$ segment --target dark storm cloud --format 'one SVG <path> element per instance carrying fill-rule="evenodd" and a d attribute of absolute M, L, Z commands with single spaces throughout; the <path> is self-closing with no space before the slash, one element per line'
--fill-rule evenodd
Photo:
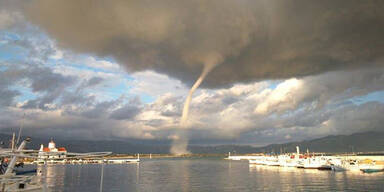
<path fill-rule="evenodd" d="M 8 41 L 8 45 L 15 46 L 22 48 L 26 51 L 26 57 L 28 57 L 27 61 L 35 60 L 40 61 L 40 63 L 47 61 L 49 57 L 55 54 L 55 50 L 52 44 L 43 40 L 44 36 L 40 35 L 39 34 L 40 31 L 36 30 L 28 29 L 28 32 L 36 34 L 32 37 L 28 37 L 22 36 L 17 39 L 13 39 Z"/>
<path fill-rule="evenodd" d="M 130 120 L 134 118 L 134 117 L 140 113 L 141 109 L 136 106 L 135 106 L 128 104 L 112 112 L 111 111 L 110 117 L 111 119 L 120 120 Z"/>
<path fill-rule="evenodd" d="M 181 111 L 179 110 L 180 111 L 166 109 L 162 111 L 161 114 L 162 116 L 171 117 L 180 117 L 181 115 Z"/>
<path fill-rule="evenodd" d="M 87 80 L 86 85 L 85 83 L 85 87 L 90 87 L 100 84 L 104 79 L 100 77 L 92 77 L 91 79 Z"/>
<path fill-rule="evenodd" d="M 17 63 L 13 65 L 8 65 L 4 64 L 4 70 L 0 71 L 0 90 L 1 94 L 0 97 L 4 97 L 1 103 L 6 106 L 11 105 L 15 97 L 16 96 L 21 94 L 19 90 L 12 90 L 11 88 L 15 86 L 20 85 L 30 88 L 32 92 L 36 94 L 41 94 L 37 98 L 28 100 L 22 107 L 26 109 L 34 108 L 38 108 L 46 110 L 49 108 L 45 104 L 51 104 L 62 95 L 67 88 L 75 84 L 76 80 L 76 77 L 63 75 L 55 72 L 50 68 L 45 67 L 41 67 L 33 63 L 27 64 Z"/>
<path fill-rule="evenodd" d="M 6 68 L 5 70 L 0 70 L 0 107 L 4 106 L 8 106 L 12 105 L 16 96 L 20 95 L 20 93 L 19 91 L 10 89 L 11 82 L 12 82 L 18 78 L 13 77 L 11 74 L 7 73 L 7 72 Z M 5 64 L 1 63 L 0 62 L 0 66 L 6 66 Z"/>
<path fill-rule="evenodd" d="M 69 91 L 62 93 L 61 100 L 60 104 L 61 103 L 63 105 L 74 104 L 79 105 L 90 106 L 94 103 L 96 98 L 92 95 L 90 96 L 86 95 L 82 92 L 67 92 Z"/>
<path fill-rule="evenodd" d="M 107 114 L 108 116 L 109 110 L 110 110 L 116 106 L 120 102 L 122 102 L 119 100 L 114 100 L 110 101 L 106 101 L 98 103 L 92 108 L 89 109 L 81 113 L 81 115 L 85 117 L 95 119 L 93 118 L 98 118 L 105 117 Z"/>
<path fill-rule="evenodd" d="M 16 64 L 5 66 L 4 70 L 0 72 L 0 86 L 8 86 L 12 85 L 18 81 L 25 79 L 29 80 L 27 83 L 30 88 L 35 92 L 52 92 L 58 89 L 62 89 L 71 85 L 75 83 L 76 77 L 63 75 L 59 73 L 54 72 L 51 68 L 44 67 L 40 67 L 40 66 L 33 63 L 24 64 L 20 63 L 14 63 Z"/>
<path fill-rule="evenodd" d="M 31 0 L 23 7 L 26 18 L 39 26 L 58 41 L 60 45 L 81 52 L 94 53 L 100 56 L 113 56 L 129 70 L 134 71 L 152 69 L 180 79 L 187 83 L 193 82 L 201 71 L 203 64 L 214 57 L 220 64 L 206 80 L 205 86 L 214 87 L 244 81 L 283 78 L 316 74 L 328 71 L 341 70 L 348 70 L 366 67 L 383 66 L 384 44 L 383 36 L 384 32 L 384 2 L 379 0 L 342 0 L 338 1 L 330 0 L 280 0 L 276 1 L 262 0 L 215 0 L 211 1 L 197 0 L 166 1 L 134 0 L 129 1 L 117 0 L 112 1 L 44 0 Z"/>
<path fill-rule="evenodd" d="M 74 84 L 75 80 L 75 76 L 66 76 L 52 71 L 52 69 L 48 68 L 31 68 L 31 69 L 25 72 L 25 77 L 27 77 L 31 80 L 31 84 L 30 86 L 33 92 L 46 92 L 51 93 L 56 91 L 60 91 L 69 86 Z"/>
<path fill-rule="evenodd" d="M 332 110 L 312 111 L 311 112 L 305 111 L 293 114 L 289 116 L 280 116 L 277 120 L 269 117 L 264 121 L 259 121 L 254 127 L 242 132 L 237 138 L 238 142 L 252 143 L 256 144 L 275 143 L 280 143 L 295 140 L 300 140 L 317 138 L 330 135 L 346 135 L 359 132 L 374 131 L 383 131 L 383 127 L 384 119 L 381 117 L 384 112 L 384 104 L 379 102 L 370 102 L 359 105 L 351 103 L 346 103 L 342 106 Z M 285 137 L 289 134 L 289 138 Z"/>
<path fill-rule="evenodd" d="M 53 101 L 59 96 L 56 94 L 47 94 L 43 96 L 36 99 L 29 100 L 24 104 L 21 107 L 24 109 L 36 109 L 36 108 L 44 110 L 52 110 L 57 108 L 48 105 L 53 103 Z"/>
<path fill-rule="evenodd" d="M 139 97 L 132 97 L 134 98 L 129 98 L 126 104 L 125 105 L 115 109 L 116 110 L 111 111 L 109 118 L 116 120 L 133 120 L 141 111 L 142 113 L 142 102 Z M 121 102 L 121 100 L 124 98 L 119 98 Z"/>
<path fill-rule="evenodd" d="M 208 76 L 205 86 L 211 88 L 255 80 L 308 76 L 297 80 L 303 83 L 301 88 L 288 91 L 290 97 L 274 103 L 274 97 L 269 95 L 275 88 L 250 88 L 251 93 L 240 87 L 242 94 L 213 90 L 203 90 L 199 102 L 192 103 L 191 118 L 195 123 L 188 133 L 193 140 L 220 138 L 238 138 L 238 142 L 245 141 L 259 143 L 281 142 L 286 135 L 298 140 L 323 135 L 382 129 L 383 103 L 372 103 L 356 105 L 346 100 L 384 89 L 383 62 L 383 30 L 384 22 L 383 1 L 329 0 L 318 1 L 278 0 L 229 0 L 129 1 L 83 1 L 32 0 L 24 3 L 23 12 L 26 19 L 46 32 L 59 46 L 73 51 L 99 56 L 112 56 L 130 71 L 154 70 L 177 78 L 188 84 L 194 81 L 201 71 L 204 62 L 212 56 L 218 56 L 220 64 Z M 157 99 L 154 103 L 143 104 L 118 100 L 100 102 L 87 88 L 98 86 L 108 79 L 97 78 L 83 79 L 57 73 L 48 68 L 41 67 L 55 51 L 54 43 L 43 44 L 35 38 L 47 37 L 34 27 L 21 28 L 34 38 L 20 38 L 8 42 L 28 51 L 28 60 L 33 60 L 33 66 L 23 65 L 18 68 L 15 62 L 3 71 L 0 67 L 0 105 L 10 106 L 19 93 L 10 87 L 21 82 L 33 91 L 37 97 L 26 102 L 23 107 L 37 116 L 25 118 L 31 120 L 30 133 L 39 132 L 45 136 L 62 135 L 72 137 L 103 138 L 113 133 L 121 137 L 156 138 L 167 138 L 172 135 L 180 116 L 184 98 L 156 94 Z M 20 109 L 9 116 L 9 111 L 17 109 L 0 108 L 5 111 L 0 118 L 2 128 L 7 127 L 7 122 L 13 122 L 14 126 Z M 269 102 L 268 109 L 265 114 L 255 114 L 254 110 L 259 103 Z M 147 81 L 148 76 L 139 81 Z M 282 93 L 278 88 L 276 93 Z M 10 18 L 17 14 L 12 13 Z"/>
<path fill-rule="evenodd" d="M 19 95 L 20 95 L 20 93 L 19 91 L 6 89 L 0 87 L 0 107 L 3 106 L 9 106 L 13 104 L 14 100 L 15 97 Z"/>
<path fill-rule="evenodd" d="M 238 98 L 234 96 L 226 96 L 226 97 L 222 99 L 222 103 L 225 105 L 229 105 L 238 101 Z"/>
<path fill-rule="evenodd" d="M 57 99 L 62 96 L 62 95 L 67 88 L 74 85 L 76 78 L 73 76 L 65 76 L 61 74 L 53 72 L 51 68 L 42 68 L 36 67 L 38 68 L 31 68 L 25 71 L 23 78 L 27 78 L 30 82 L 29 86 L 33 92 L 38 93 L 44 93 L 44 95 L 35 99 L 28 101 L 22 108 L 39 108 L 44 110 L 48 110 L 49 108 L 46 104 L 51 104 Z"/>
<path fill-rule="evenodd" d="M 181 107 L 182 107 L 183 98 L 175 96 L 169 95 L 167 95 L 160 98 L 154 103 L 147 107 L 147 110 L 154 110 L 159 111 L 162 116 L 171 117 L 180 117 L 182 109 Z"/>
<path fill-rule="evenodd" d="M 355 97 L 364 96 L 372 92 L 384 90 L 384 68 L 379 69 L 361 70 L 346 72 L 330 72 L 320 75 L 307 77 L 299 79 L 289 79 L 280 84 L 274 89 L 266 95 L 266 97 L 259 101 L 255 110 L 256 113 L 264 114 L 282 113 L 299 110 L 304 107 L 313 110 L 322 110 L 329 104 L 335 105 Z"/>
<path fill-rule="evenodd" d="M 384 109 L 384 104 L 379 102 L 369 102 L 361 105 L 351 105 L 342 109 L 334 111 L 332 115 L 329 120 L 329 126 L 333 128 L 332 130 L 339 134 L 342 133 L 347 134 L 364 131 L 383 131 L 384 117 L 383 119 Z"/>

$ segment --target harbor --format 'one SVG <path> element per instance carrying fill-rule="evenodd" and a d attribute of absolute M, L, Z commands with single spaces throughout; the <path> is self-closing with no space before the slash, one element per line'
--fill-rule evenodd
<path fill-rule="evenodd" d="M 380 191 L 384 177 L 383 172 L 373 173 L 369 174 L 353 171 L 327 171 L 312 169 L 301 169 L 290 167 L 269 166 L 250 164 L 246 161 L 231 161 L 220 158 L 210 158 L 203 157 L 199 158 L 157 158 L 155 159 L 143 158 L 140 163 L 116 164 L 55 164 L 37 165 L 42 172 L 41 181 L 47 185 L 52 187 L 56 191 L 100 191 L 100 180 L 103 167 L 104 167 L 102 191 L 214 191 L 229 192 L 238 191 L 242 192 L 253 191 L 308 191 L 316 189 L 320 191 L 348 191 L 353 188 L 356 191 L 363 191 L 369 188 L 369 191 Z"/>
<path fill-rule="evenodd" d="M 380 172 L 384 172 L 384 155 L 349 155 L 351 154 L 329 155 L 317 154 L 306 152 L 308 153 L 301 154 L 298 145 L 296 153 L 291 153 L 276 155 L 259 154 L 255 155 L 231 156 L 229 152 L 227 159 L 230 160 L 244 160 L 248 161 L 250 165 L 278 166 L 281 167 L 290 167 L 306 169 L 331 170 L 334 171 L 356 171 L 366 173 Z"/>
<path fill-rule="evenodd" d="M 179 192 L 328 191 L 384 191 L 384 0 L 325 0 L 119 0 L 108 1 L 92 0 L 0 0 L 0 192 Z"/>
<path fill-rule="evenodd" d="M 340 182 L 341 176 L 343 180 L 348 180 L 352 177 L 358 177 L 363 183 L 372 182 L 379 182 L 379 178 L 384 178 L 383 169 L 384 156 L 376 155 L 353 155 L 312 153 L 306 152 L 301 154 L 298 146 L 296 153 L 288 153 L 276 155 L 260 153 L 245 155 L 233 155 L 229 152 L 227 158 L 222 154 L 193 154 L 178 156 L 166 154 L 150 154 L 134 155 L 114 154 L 106 152 L 73 153 L 62 147 L 56 147 L 56 143 L 51 139 L 46 148 L 42 144 L 39 150 L 25 150 L 26 144 L 32 141 L 28 138 L 18 145 L 13 135 L 13 148 L 5 149 L 1 152 L 4 171 L 0 179 L 4 191 L 49 191 L 53 189 L 61 191 L 73 190 L 98 191 L 108 191 L 119 185 L 119 189 L 144 190 L 155 190 L 148 181 L 163 185 L 165 190 L 182 189 L 175 185 L 169 184 L 168 182 L 184 183 L 185 187 L 194 181 L 199 182 L 199 186 L 189 186 L 196 191 L 205 185 L 211 184 L 209 179 L 201 180 L 200 175 L 204 177 L 221 177 L 220 185 L 214 187 L 224 187 L 219 191 L 233 191 L 229 189 L 241 190 L 241 180 L 236 179 L 240 177 L 247 181 L 249 189 L 262 189 L 281 190 L 281 184 L 276 184 L 272 186 L 263 185 L 264 189 L 250 183 L 260 180 L 259 175 L 263 178 L 275 177 L 280 182 L 287 182 L 285 178 L 287 174 L 299 177 L 312 178 L 314 183 L 318 177 L 324 178 L 328 177 Z M 328 190 L 345 189 L 325 182 L 320 185 Z M 127 179 L 130 183 L 129 185 L 115 180 L 116 177 Z M 289 185 L 296 186 L 300 180 L 291 180 Z M 225 181 L 235 181 L 236 185 L 228 185 Z M 92 182 L 92 185 L 83 185 L 82 182 Z M 353 184 L 354 189 L 359 189 L 360 186 Z M 373 181 L 371 175 L 376 175 Z M 139 185 L 142 181 L 146 185 Z M 379 187 L 376 183 L 373 187 Z M 153 174 L 157 175 L 154 179 Z M 227 172 L 231 174 L 222 173 Z"/>
<path fill-rule="evenodd" d="M 113 154 L 106 155 L 98 153 L 82 153 L 84 154 L 76 153 L 72 153 L 67 151 L 65 147 L 56 147 L 56 144 L 51 137 L 51 139 L 47 147 L 44 147 L 44 144 L 41 144 L 39 149 L 37 153 L 37 158 L 25 158 L 23 163 L 28 164 L 115 164 L 132 163 L 136 163 L 140 161 L 140 153 L 133 156 L 127 155 L 111 155 Z"/>

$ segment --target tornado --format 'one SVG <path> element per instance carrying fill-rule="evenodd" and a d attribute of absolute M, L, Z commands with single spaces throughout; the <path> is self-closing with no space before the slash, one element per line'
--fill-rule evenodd
<path fill-rule="evenodd" d="M 191 153 L 187 150 L 188 142 L 188 137 L 186 131 L 187 127 L 188 129 L 187 123 L 189 112 L 190 105 L 192 98 L 193 94 L 196 90 L 201 84 L 209 73 L 219 62 L 220 56 L 216 55 L 208 58 L 205 63 L 202 72 L 198 78 L 189 91 L 188 95 L 186 98 L 184 105 L 180 122 L 180 128 L 173 139 L 172 145 L 170 151 L 173 154 L 178 155 L 187 154 Z"/>

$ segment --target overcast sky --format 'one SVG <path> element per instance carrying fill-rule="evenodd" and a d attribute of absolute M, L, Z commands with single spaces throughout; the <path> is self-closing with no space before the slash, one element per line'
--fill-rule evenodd
<path fill-rule="evenodd" d="M 183 104 L 189 89 L 201 72 L 205 64 L 213 60 L 216 66 L 208 75 L 206 80 L 193 96 L 188 123 L 188 137 L 193 140 L 212 144 L 229 143 L 262 145 L 308 139 L 334 134 L 348 134 L 366 131 L 384 131 L 384 2 L 371 0 L 363 1 L 344 0 L 339 1 L 257 0 L 198 0 L 160 1 L 142 0 L 84 1 L 74 0 L 58 1 L 52 0 L 0 1 L 0 128 L 2 133 L 8 133 L 18 129 L 25 113 L 24 134 L 35 136 L 86 139 L 130 139 L 171 140 L 179 126 Z"/>

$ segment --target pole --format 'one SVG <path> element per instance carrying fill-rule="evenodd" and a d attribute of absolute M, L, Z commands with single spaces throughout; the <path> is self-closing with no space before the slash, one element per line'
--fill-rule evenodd
<path fill-rule="evenodd" d="M 104 163 L 103 161 L 101 171 L 100 186 L 100 192 L 104 191 L 103 190 L 103 182 L 104 168 Z"/>
<path fill-rule="evenodd" d="M 25 114 L 24 112 L 23 117 L 20 127 L 17 140 L 16 141 L 16 145 L 19 143 L 22 131 L 24 124 Z"/>
<path fill-rule="evenodd" d="M 4 175 L 8 175 L 12 173 L 18 158 L 16 155 L 14 155 L 11 160 Z M 18 148 L 17 151 L 20 151 L 24 149 L 28 141 L 29 143 L 30 139 L 31 138 L 28 138 L 22 142 Z"/>
<path fill-rule="evenodd" d="M 15 134 L 14 132 L 12 136 L 11 147 L 12 151 L 16 150 L 15 149 Z"/>

